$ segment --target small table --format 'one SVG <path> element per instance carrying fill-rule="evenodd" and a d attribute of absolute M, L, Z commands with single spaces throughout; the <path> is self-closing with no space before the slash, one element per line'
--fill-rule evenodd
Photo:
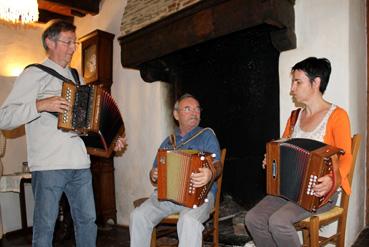
<path fill-rule="evenodd" d="M 26 206 L 24 184 L 27 183 L 31 183 L 32 179 L 32 177 L 31 173 L 14 173 L 16 174 L 3 175 L 0 179 L 0 192 L 12 192 L 19 193 L 20 207 L 21 222 L 22 226 L 22 231 L 26 231 L 27 227 L 28 227 L 27 222 Z"/>

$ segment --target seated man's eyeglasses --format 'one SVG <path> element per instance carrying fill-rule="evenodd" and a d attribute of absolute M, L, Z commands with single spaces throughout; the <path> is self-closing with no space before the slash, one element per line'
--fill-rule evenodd
<path fill-rule="evenodd" d="M 181 109 L 177 109 L 180 111 L 182 111 L 186 113 L 193 112 L 199 113 L 203 110 L 202 109 L 201 107 L 197 107 L 193 108 L 188 106 L 185 107 Z"/>

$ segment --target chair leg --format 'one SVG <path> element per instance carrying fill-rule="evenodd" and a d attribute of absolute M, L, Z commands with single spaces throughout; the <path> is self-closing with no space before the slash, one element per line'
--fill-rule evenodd
<path fill-rule="evenodd" d="M 315 216 L 314 216 L 310 218 L 310 247 L 318 247 L 319 245 L 319 218 Z"/>
<path fill-rule="evenodd" d="M 303 242 L 303 247 L 308 247 L 309 245 L 310 239 L 309 235 L 309 231 L 308 229 L 304 229 L 302 230 Z"/>
<path fill-rule="evenodd" d="M 219 225 L 218 218 L 215 218 L 213 221 L 214 226 L 213 227 L 213 247 L 219 247 Z"/>
<path fill-rule="evenodd" d="M 156 239 L 157 241 L 156 236 L 157 232 L 156 231 L 156 227 L 154 227 L 152 233 L 151 241 L 151 245 L 149 246 L 154 247 L 156 247 Z"/>
<path fill-rule="evenodd" d="M 346 223 L 343 219 L 343 216 L 341 216 L 341 217 L 338 221 L 337 232 L 337 236 L 338 234 L 336 241 L 337 241 L 336 244 L 337 247 L 344 247 L 345 243 L 345 233 Z"/>

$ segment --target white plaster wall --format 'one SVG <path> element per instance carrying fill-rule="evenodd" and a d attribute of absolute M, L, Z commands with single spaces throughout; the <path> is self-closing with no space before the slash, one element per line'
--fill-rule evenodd
<path fill-rule="evenodd" d="M 31 63 L 40 62 L 43 60 L 45 53 L 41 42 L 42 24 L 34 24 L 31 26 L 22 26 L 8 25 L 0 24 L 0 31 L 0 76 L 17 76 L 23 69 L 27 65 Z"/>
<path fill-rule="evenodd" d="M 6 152 L 4 158 L 2 159 L 4 167 L 4 174 L 10 174 L 22 171 L 22 162 L 27 161 L 26 140 L 25 136 L 22 132 L 22 127 L 16 131 L 8 131 L 5 136 L 14 136 L 7 140 Z M 21 223 L 19 201 L 19 193 L 7 192 L 5 193 L 0 193 L 0 201 L 1 207 L 0 207 L 4 233 L 16 230 L 21 228 Z M 17 77 L 6 77 L 0 76 L 0 105 L 3 103 L 10 91 L 16 78 Z M 32 193 L 30 185 L 26 185 L 25 191 L 27 211 L 27 221 L 31 227 L 32 224 L 33 210 L 34 205 Z M 1 68 L 2 61 L 0 61 L 0 66 Z M 23 132 L 24 134 L 24 127 Z"/>
<path fill-rule="evenodd" d="M 165 136 L 167 136 L 171 127 L 171 113 L 165 108 L 169 85 L 161 82 L 147 83 L 142 80 L 138 71 L 129 69 L 123 68 L 120 61 L 120 46 L 117 39 L 120 35 L 120 25 L 125 6 L 127 1 L 113 0 L 105 0 L 101 2 L 100 13 L 95 16 L 88 16 L 81 18 L 76 18 L 75 21 L 78 36 L 82 36 L 96 29 L 100 29 L 115 34 L 113 54 L 113 76 L 112 95 L 116 100 L 123 116 L 128 140 L 128 146 L 123 156 L 114 158 L 115 170 L 115 183 L 117 214 L 117 218 L 118 224 L 125 225 L 129 225 L 129 214 L 133 208 L 133 201 L 141 197 L 149 196 L 153 189 L 149 181 L 148 174 L 158 147 Z M 74 58 L 77 62 L 73 65 L 76 67 L 80 66 L 80 51 Z"/>
<path fill-rule="evenodd" d="M 0 105 L 4 101 L 11 89 L 16 76 L 22 71 L 25 66 L 31 63 L 43 61 L 44 53 L 41 42 L 42 25 L 24 26 L 5 25 L 1 24 L 0 27 Z M 4 166 L 4 174 L 9 174 L 22 171 L 22 162 L 27 160 L 26 145 L 26 138 L 22 134 L 22 129 L 15 132 L 7 133 L 15 137 L 7 140 L 7 149 L 3 160 Z M 5 193 L 0 193 L 1 214 L 4 233 L 16 230 L 21 228 L 21 224 L 19 204 L 19 198 L 17 193 L 9 192 Z M 25 193 L 26 197 L 27 215 L 27 220 L 30 227 L 33 223 L 33 210 L 34 204 L 32 195 L 31 186 L 26 185 Z"/>
<path fill-rule="evenodd" d="M 309 56 L 326 57 L 332 62 L 332 75 L 325 96 L 327 100 L 339 105 L 347 110 L 351 120 L 351 127 L 352 133 L 360 133 L 364 136 L 355 171 L 353 186 L 353 193 L 351 197 L 346 234 L 346 246 L 350 246 L 364 226 L 365 208 L 365 169 L 366 105 L 366 59 L 365 0 L 298 0 L 295 6 L 295 25 L 297 40 L 297 49 L 281 53 L 280 60 L 280 86 L 281 126 L 284 126 L 289 115 L 294 106 L 289 95 L 290 81 L 290 69 L 297 62 Z M 325 233 L 333 232 L 335 224 L 324 229 Z"/>

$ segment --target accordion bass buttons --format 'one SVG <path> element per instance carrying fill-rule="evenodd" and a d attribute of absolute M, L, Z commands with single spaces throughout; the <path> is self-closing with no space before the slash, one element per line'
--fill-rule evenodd
<path fill-rule="evenodd" d="M 307 190 L 306 194 L 309 195 L 314 195 L 313 185 L 314 186 L 316 184 L 317 180 L 318 177 L 315 175 L 310 175 L 310 177 Z"/>

